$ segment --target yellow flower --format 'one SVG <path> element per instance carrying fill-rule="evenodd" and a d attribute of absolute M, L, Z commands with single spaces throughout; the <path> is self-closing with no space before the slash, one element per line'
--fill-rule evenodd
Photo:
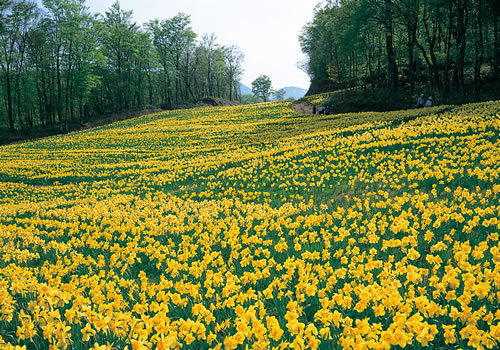
<path fill-rule="evenodd" d="M 237 332 L 234 336 L 234 340 L 235 340 L 237 344 L 243 344 L 243 343 L 245 340 L 245 335 L 241 332 Z"/>
<path fill-rule="evenodd" d="M 197 339 L 190 333 L 188 333 L 184 339 L 184 341 L 185 341 L 187 345 L 189 345 L 195 341 Z"/>
<path fill-rule="evenodd" d="M 411 339 L 410 335 L 403 331 L 399 329 L 396 329 L 392 335 L 391 340 L 392 340 L 391 344 L 394 345 L 398 345 L 404 348 L 406 345 L 411 344 Z"/>
<path fill-rule="evenodd" d="M 283 335 L 283 331 L 280 326 L 278 320 L 273 316 L 267 316 L 266 319 L 266 323 L 268 331 L 270 336 L 273 340 L 277 341 L 282 338 L 280 337 Z"/>
<path fill-rule="evenodd" d="M 453 325 L 442 325 L 443 328 L 445 332 L 444 335 L 445 340 L 446 344 L 453 344 L 457 341 L 456 337 L 455 328 L 457 326 Z"/>

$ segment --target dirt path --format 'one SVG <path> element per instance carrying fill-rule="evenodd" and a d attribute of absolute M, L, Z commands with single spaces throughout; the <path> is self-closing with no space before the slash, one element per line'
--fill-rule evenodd
<path fill-rule="evenodd" d="M 297 101 L 292 104 L 292 106 L 297 114 L 314 114 L 312 113 L 313 107 L 313 105 L 307 101 L 302 101 L 304 100 L 300 101 Z"/>

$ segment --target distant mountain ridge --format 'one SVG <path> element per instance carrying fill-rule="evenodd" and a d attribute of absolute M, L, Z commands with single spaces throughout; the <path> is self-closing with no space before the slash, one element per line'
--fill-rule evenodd
<path fill-rule="evenodd" d="M 290 86 L 292 87 L 286 87 L 282 88 L 286 91 L 285 98 L 285 99 L 293 97 L 294 99 L 298 99 L 304 97 L 307 91 L 307 89 L 296 87 Z"/>
<path fill-rule="evenodd" d="M 241 95 L 252 94 L 252 92 L 251 88 L 250 88 L 245 85 L 241 83 L 240 84 L 240 89 Z"/>
<path fill-rule="evenodd" d="M 290 86 L 282 88 L 286 91 L 284 99 L 292 98 L 297 99 L 304 97 L 307 91 L 307 89 L 291 86 Z M 245 85 L 241 83 L 240 84 L 240 89 L 241 95 L 249 94 L 253 94 L 252 89 Z"/>

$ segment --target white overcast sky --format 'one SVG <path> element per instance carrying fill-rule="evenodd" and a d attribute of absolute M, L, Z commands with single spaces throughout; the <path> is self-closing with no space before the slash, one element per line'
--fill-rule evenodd
<path fill-rule="evenodd" d="M 274 88 L 281 88 L 287 86 L 293 86 L 309 89 L 309 79 L 307 75 L 296 67 L 297 62 L 304 58 L 298 42 L 298 36 L 303 26 L 313 18 L 313 9 L 321 0 L 162 0 L 120 0 L 120 7 L 125 10 L 133 10 L 133 18 L 139 25 L 156 18 L 163 19 L 170 18 L 182 11 L 191 16 L 191 27 L 197 33 L 199 38 L 205 33 L 217 35 L 217 43 L 224 45 L 237 45 L 245 55 L 244 68 L 242 83 L 250 87 L 253 80 L 262 74 L 268 75 L 271 79 Z M 114 2 L 114 0 L 87 0 L 86 4 L 92 12 L 104 13 Z"/>

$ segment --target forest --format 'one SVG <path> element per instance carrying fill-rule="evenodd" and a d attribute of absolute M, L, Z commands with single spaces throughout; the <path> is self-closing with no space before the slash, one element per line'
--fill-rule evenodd
<path fill-rule="evenodd" d="M 243 52 L 235 45 L 225 46 L 218 44 L 215 34 L 205 34 L 200 37 L 191 29 L 190 15 L 182 13 L 167 19 L 155 19 L 141 25 L 134 22 L 132 11 L 123 10 L 117 0 L 104 14 L 92 14 L 83 0 L 43 0 L 40 5 L 33 1 L 23 0 L 0 0 L 0 126 L 7 135 L 37 129 L 64 131 L 79 128 L 91 118 L 108 114 L 159 107 L 169 109 L 193 102 L 207 96 L 234 100 L 239 92 L 238 81 L 242 73 Z"/>
<path fill-rule="evenodd" d="M 466 96 L 480 93 L 490 84 L 498 83 L 500 54 L 499 29 L 500 1 L 496 0 L 347 0 L 321 2 L 316 8 L 314 19 L 304 27 L 299 38 L 302 50 L 308 58 L 301 63 L 301 68 L 309 74 L 312 83 L 309 94 L 355 87 L 388 89 L 393 92 L 403 89 L 413 94 L 417 88 L 437 92 L 444 96 L 451 94 Z"/>

